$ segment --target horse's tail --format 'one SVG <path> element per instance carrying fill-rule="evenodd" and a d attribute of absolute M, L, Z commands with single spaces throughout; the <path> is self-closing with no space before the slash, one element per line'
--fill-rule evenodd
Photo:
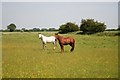
<path fill-rule="evenodd" d="M 73 41 L 71 45 L 72 46 L 71 51 L 71 53 L 74 49 L 75 45 L 75 39 L 73 39 Z"/>

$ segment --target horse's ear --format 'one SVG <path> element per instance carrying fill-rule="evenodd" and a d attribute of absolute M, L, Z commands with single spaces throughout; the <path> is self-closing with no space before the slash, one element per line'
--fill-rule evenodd
<path fill-rule="evenodd" d="M 55 33 L 55 35 L 58 35 L 58 33 Z"/>

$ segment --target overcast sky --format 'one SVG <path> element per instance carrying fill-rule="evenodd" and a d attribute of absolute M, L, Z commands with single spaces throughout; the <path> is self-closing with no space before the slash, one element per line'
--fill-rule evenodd
<path fill-rule="evenodd" d="M 81 19 L 86 19 L 90 18 L 94 19 L 98 21 L 104 22 L 107 26 L 107 28 L 117 28 L 118 26 L 118 2 L 2 2 L 2 28 L 5 29 L 8 27 L 5 27 L 11 23 L 17 24 L 16 25 L 18 29 L 23 28 L 25 28 L 30 29 L 35 27 L 38 28 L 59 28 L 59 25 L 69 22 L 73 22 L 79 25 L 80 25 Z"/>

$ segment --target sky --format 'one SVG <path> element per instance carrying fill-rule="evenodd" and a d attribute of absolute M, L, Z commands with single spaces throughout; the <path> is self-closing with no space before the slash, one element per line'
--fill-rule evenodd
<path fill-rule="evenodd" d="M 118 25 L 120 25 L 120 1 L 118 4 Z"/>
<path fill-rule="evenodd" d="M 2 29 L 2 3 L 0 1 L 0 29 Z"/>
<path fill-rule="evenodd" d="M 60 25 L 64 24 L 68 22 L 72 22 L 80 26 L 81 23 L 80 23 L 82 19 L 87 19 L 91 18 L 101 22 L 103 22 L 108 26 L 106 27 L 112 29 L 114 28 L 118 28 L 118 2 L 2 2 L 2 28 L 5 29 L 7 28 L 7 25 L 11 24 L 9 23 L 14 23 L 17 27 L 17 29 L 26 28 L 26 29 L 39 28 L 56 28 L 58 29 Z"/>
<path fill-rule="evenodd" d="M 119 0 L 1 0 L 1 2 L 119 2 Z"/>

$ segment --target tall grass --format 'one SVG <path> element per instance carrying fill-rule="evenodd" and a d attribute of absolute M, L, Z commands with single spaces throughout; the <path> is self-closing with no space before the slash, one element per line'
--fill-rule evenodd
<path fill-rule="evenodd" d="M 71 53 L 70 50 L 70 46 L 65 46 L 65 51 L 62 55 L 60 52 L 60 47 L 58 43 L 57 42 L 57 47 L 54 51 L 53 48 L 53 44 L 49 43 L 48 42 L 47 46 L 45 50 L 42 49 L 42 44 L 41 40 L 38 39 L 38 33 L 26 33 L 22 32 L 24 33 L 3 33 L 2 41 L 3 39 L 2 48 L 3 52 L 2 53 L 2 60 L 3 78 L 29 78 L 117 78 L 118 76 L 118 37 L 116 36 L 104 36 L 90 35 L 86 35 L 66 34 L 61 34 L 61 36 L 65 36 L 74 37 L 76 41 L 75 46 L 75 51 Z M 54 33 L 44 33 L 46 32 L 42 33 L 47 36 L 54 35 Z"/>
<path fill-rule="evenodd" d="M 106 32 L 101 32 L 94 35 L 101 36 L 119 36 L 120 34 L 120 32 L 118 31 L 104 31 Z"/>
<path fill-rule="evenodd" d="M 2 78 L 2 33 L 0 31 L 0 78 Z"/>

